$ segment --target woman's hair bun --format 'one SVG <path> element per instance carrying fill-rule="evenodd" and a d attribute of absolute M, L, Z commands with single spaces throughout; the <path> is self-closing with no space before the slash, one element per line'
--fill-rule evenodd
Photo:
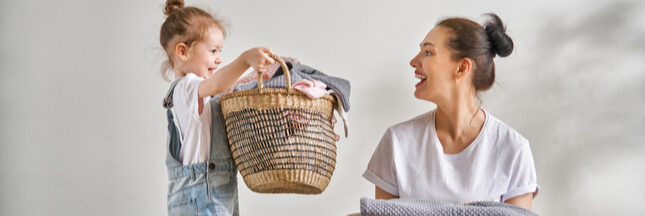
<path fill-rule="evenodd" d="M 166 3 L 165 7 L 163 11 L 163 12 L 166 16 L 170 16 L 176 10 L 184 7 L 184 1 L 182 0 L 167 0 Z"/>
<path fill-rule="evenodd" d="M 491 48 L 493 52 L 493 55 L 497 54 L 501 57 L 505 57 L 511 54 L 513 50 L 514 45 L 512 40 L 505 32 L 506 30 L 501 20 L 497 15 L 493 13 L 486 14 L 491 18 L 484 25 L 487 34 L 488 34 L 491 45 Z"/>

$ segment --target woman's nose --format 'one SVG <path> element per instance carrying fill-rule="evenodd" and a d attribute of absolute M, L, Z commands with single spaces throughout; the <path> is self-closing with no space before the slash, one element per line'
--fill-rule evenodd
<path fill-rule="evenodd" d="M 416 68 L 416 67 L 418 64 L 417 57 L 419 56 L 417 55 L 415 56 L 411 59 L 409 64 L 410 64 L 411 67 Z"/>

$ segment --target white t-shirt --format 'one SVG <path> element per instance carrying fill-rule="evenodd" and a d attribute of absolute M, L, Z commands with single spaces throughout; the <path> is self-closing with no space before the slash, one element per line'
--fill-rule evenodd
<path fill-rule="evenodd" d="M 538 189 L 536 173 L 533 159 L 528 140 L 507 125 L 485 112 L 486 118 L 481 132 L 469 146 L 461 152 L 456 154 L 445 154 L 436 133 L 435 126 L 435 110 L 390 127 L 385 133 L 373 155 L 363 176 L 374 184 L 390 194 L 404 198 L 448 201 L 459 203 L 474 201 L 492 201 L 503 202 L 511 198 L 528 193 L 533 193 L 537 196 Z"/>
<path fill-rule="evenodd" d="M 198 89 L 199 85 L 204 79 L 190 72 L 181 80 L 177 84 L 174 90 L 173 97 L 173 103 L 179 125 L 179 129 L 182 136 L 182 145 L 178 161 L 184 165 L 194 164 L 208 161 L 210 150 L 211 111 L 210 104 L 210 97 L 204 97 L 200 102 L 198 96 Z M 204 103 L 202 114 L 199 116 L 198 107 L 198 103 Z"/>

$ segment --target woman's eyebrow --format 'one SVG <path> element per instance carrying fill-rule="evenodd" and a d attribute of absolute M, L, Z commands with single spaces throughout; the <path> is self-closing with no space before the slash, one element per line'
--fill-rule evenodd
<path fill-rule="evenodd" d="M 429 42 L 424 42 L 426 43 L 420 44 L 420 47 L 424 47 L 429 45 L 430 46 L 435 46 L 433 44 Z"/>

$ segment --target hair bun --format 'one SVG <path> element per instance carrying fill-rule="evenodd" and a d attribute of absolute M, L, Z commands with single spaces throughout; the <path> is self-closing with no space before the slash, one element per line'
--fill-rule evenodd
<path fill-rule="evenodd" d="M 486 14 L 492 18 L 485 24 L 485 29 L 488 35 L 491 44 L 491 48 L 493 52 L 493 55 L 497 54 L 501 57 L 505 57 L 511 54 L 514 47 L 512 39 L 505 33 L 505 28 L 501 20 L 497 15 L 493 13 Z"/>
<path fill-rule="evenodd" d="M 167 0 L 166 3 L 165 7 L 163 11 L 163 12 L 166 16 L 170 16 L 176 10 L 184 7 L 184 1 L 182 0 Z"/>

